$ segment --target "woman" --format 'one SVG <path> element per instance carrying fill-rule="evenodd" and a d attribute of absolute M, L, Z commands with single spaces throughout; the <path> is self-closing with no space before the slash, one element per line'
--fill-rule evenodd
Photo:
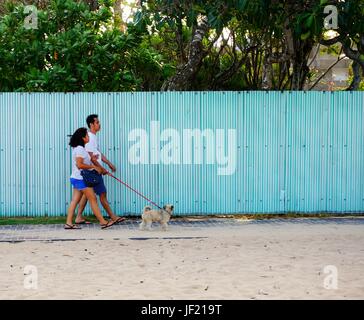
<path fill-rule="evenodd" d="M 86 128 L 78 128 L 71 137 L 69 145 L 72 147 L 72 172 L 70 180 L 73 187 L 73 193 L 72 200 L 68 209 L 67 220 L 64 229 L 81 229 L 72 223 L 75 209 L 83 194 L 86 196 L 90 204 L 92 210 L 94 214 L 99 221 L 102 228 L 103 229 L 110 227 L 114 224 L 114 222 L 105 220 L 102 215 L 98 205 L 96 196 L 92 187 L 87 187 L 81 174 L 81 170 L 96 170 L 100 175 L 102 172 L 102 168 L 93 165 L 89 154 L 85 149 L 85 144 L 89 142 L 89 136 Z"/>

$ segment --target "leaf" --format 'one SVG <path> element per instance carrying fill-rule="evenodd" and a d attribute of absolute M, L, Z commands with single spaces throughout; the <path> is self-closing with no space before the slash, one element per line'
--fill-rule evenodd
<path fill-rule="evenodd" d="M 201 13 L 205 13 L 205 9 L 201 6 L 198 4 L 193 4 L 192 7 L 193 11 Z"/>
<path fill-rule="evenodd" d="M 237 6 L 238 10 L 243 11 L 246 7 L 248 3 L 248 0 L 239 0 L 237 4 Z"/>
<path fill-rule="evenodd" d="M 306 20 L 305 25 L 307 29 L 310 29 L 312 26 L 314 19 L 314 15 L 310 15 Z"/>
<path fill-rule="evenodd" d="M 306 40 L 310 37 L 311 33 L 311 31 L 309 31 L 301 35 L 301 40 Z"/>

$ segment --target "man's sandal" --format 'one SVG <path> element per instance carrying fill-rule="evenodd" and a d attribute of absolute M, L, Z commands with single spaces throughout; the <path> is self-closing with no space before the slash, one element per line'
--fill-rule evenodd
<path fill-rule="evenodd" d="M 126 220 L 126 218 L 122 217 L 118 217 L 114 222 L 114 224 L 118 224 Z"/>
<path fill-rule="evenodd" d="M 109 221 L 105 224 L 101 224 L 101 229 L 105 229 L 110 227 L 114 225 L 116 223 L 111 220 Z"/>

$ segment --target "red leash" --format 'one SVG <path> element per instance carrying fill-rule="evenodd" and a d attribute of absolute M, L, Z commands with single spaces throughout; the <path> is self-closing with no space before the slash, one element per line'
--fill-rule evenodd
<path fill-rule="evenodd" d="M 130 189 L 146 200 L 151 203 L 155 206 L 162 210 L 165 210 L 163 209 L 155 203 L 136 190 L 134 189 L 130 186 L 113 175 L 109 172 L 108 171 L 108 175 L 112 177 L 118 181 L 119 182 L 126 186 L 126 187 Z"/>

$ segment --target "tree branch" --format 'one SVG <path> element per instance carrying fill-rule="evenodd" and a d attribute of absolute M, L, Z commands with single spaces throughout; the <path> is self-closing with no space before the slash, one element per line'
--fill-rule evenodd
<path fill-rule="evenodd" d="M 310 91 L 314 88 L 329 71 L 342 60 L 347 57 L 343 56 L 345 57 L 338 58 L 338 60 L 327 69 L 318 79 L 314 84 L 309 90 Z"/>

